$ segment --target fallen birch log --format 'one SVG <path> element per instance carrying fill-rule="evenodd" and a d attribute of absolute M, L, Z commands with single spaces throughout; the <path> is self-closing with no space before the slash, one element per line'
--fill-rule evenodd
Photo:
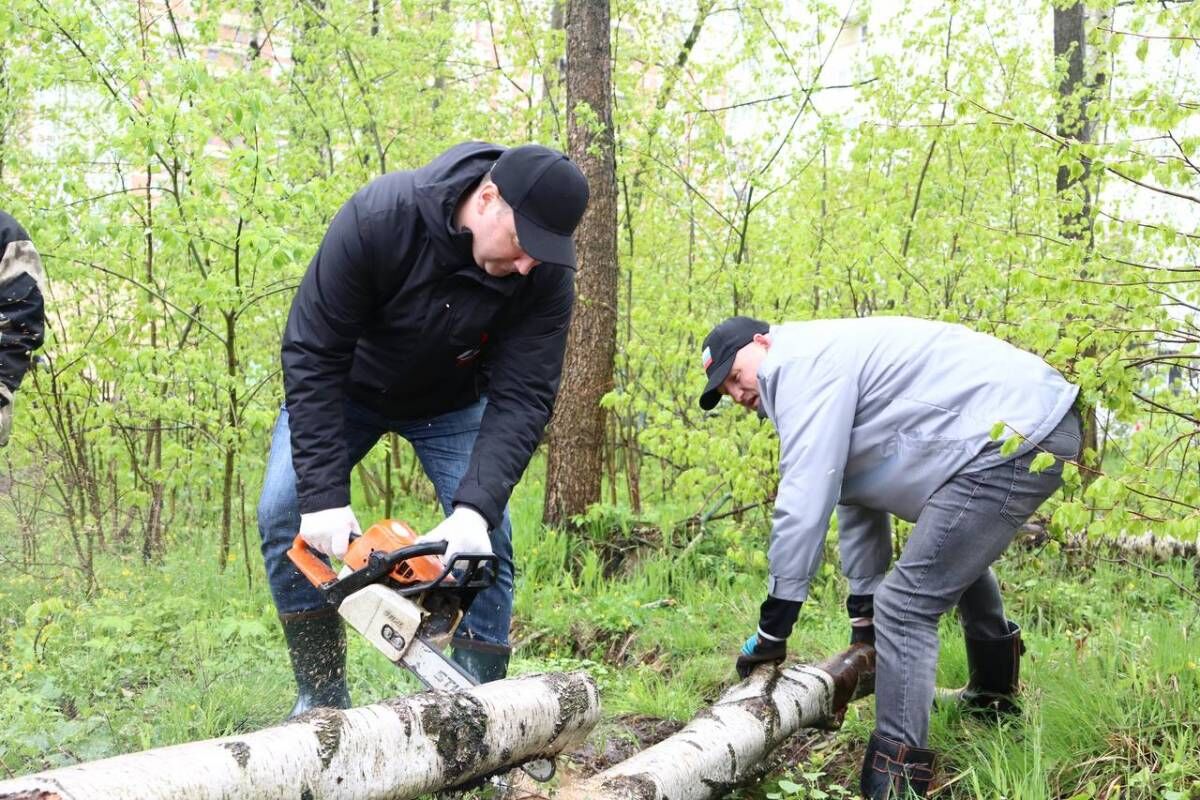
<path fill-rule="evenodd" d="M 1085 532 L 1066 535 L 1063 544 L 1064 549 L 1085 552 L 1104 550 L 1126 556 L 1149 557 L 1159 561 L 1165 561 L 1174 558 L 1195 558 L 1200 555 L 1200 540 L 1184 540 L 1168 536 L 1161 536 L 1150 533 L 1135 535 L 1124 534 L 1113 537 L 1089 537 Z M 1026 524 L 1021 530 L 1026 549 L 1035 549 L 1044 546 L 1051 538 L 1043 526 L 1036 524 Z"/>
<path fill-rule="evenodd" d="M 600 707 L 596 684 L 585 672 L 536 674 L 482 685 L 462 692 L 427 692 L 345 711 L 319 709 L 279 726 L 248 734 L 155 749 L 0 782 L 0 800 L 284 800 L 404 800 L 461 783 L 539 757 L 551 757 L 581 742 L 599 719 Z"/>
<path fill-rule="evenodd" d="M 1157 536 L 1153 534 L 1143 534 L 1138 536 L 1123 535 L 1110 539 L 1101 538 L 1092 541 L 1085 535 L 1072 536 L 1068 540 L 1068 548 L 1084 550 L 1091 548 L 1104 547 L 1123 555 L 1149 556 L 1159 561 L 1164 561 L 1174 558 L 1195 558 L 1198 554 L 1197 541 L 1185 541 L 1167 536 Z"/>
<path fill-rule="evenodd" d="M 873 691 L 875 649 L 866 645 L 857 645 L 816 666 L 797 665 L 778 670 L 760 666 L 750 678 L 726 691 L 712 706 L 700 712 L 684 729 L 663 741 L 602 772 L 569 786 L 562 786 L 554 796 L 558 800 L 707 800 L 724 795 L 728 790 L 758 777 L 769 754 L 792 734 L 805 727 L 838 728 L 848 702 Z"/>

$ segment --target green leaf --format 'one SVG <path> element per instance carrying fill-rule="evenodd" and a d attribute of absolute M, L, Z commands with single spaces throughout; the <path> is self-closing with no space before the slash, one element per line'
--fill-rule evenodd
<path fill-rule="evenodd" d="M 1054 455 L 1048 452 L 1039 452 L 1030 463 L 1028 472 L 1037 474 L 1054 465 L 1056 459 Z"/>
<path fill-rule="evenodd" d="M 1006 426 L 1005 422 L 996 422 L 992 427 L 989 434 L 991 441 L 998 441 L 1003 436 Z"/>
<path fill-rule="evenodd" d="M 1001 454 L 1005 456 L 1011 456 L 1019 449 L 1025 438 L 1018 434 L 1012 436 L 1005 440 L 1001 447 Z"/>

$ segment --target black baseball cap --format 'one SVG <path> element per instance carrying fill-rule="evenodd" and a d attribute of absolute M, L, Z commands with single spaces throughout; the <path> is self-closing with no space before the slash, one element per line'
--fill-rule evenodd
<path fill-rule="evenodd" d="M 561 152 L 537 144 L 530 144 L 511 148 L 502 153 L 491 169 L 491 176 L 503 199 L 514 211 L 516 233 L 521 247 L 527 254 L 541 262 L 576 267 L 576 256 L 572 236 L 586 209 L 589 198 L 589 187 L 586 179 L 577 166 Z"/>
<path fill-rule="evenodd" d="M 770 327 L 766 322 L 746 316 L 737 316 L 728 319 L 714 327 L 703 342 L 702 362 L 708 378 L 705 388 L 699 398 L 699 404 L 702 409 L 709 410 L 716 406 L 720 398 L 720 386 L 729 374 L 734 360 L 739 350 L 751 342 L 756 334 L 768 334 Z"/>

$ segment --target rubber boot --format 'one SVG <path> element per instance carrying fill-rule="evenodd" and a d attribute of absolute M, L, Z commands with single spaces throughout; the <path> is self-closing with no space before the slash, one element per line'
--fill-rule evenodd
<path fill-rule="evenodd" d="M 915 748 L 873 732 L 869 740 L 862 767 L 860 782 L 860 795 L 868 800 L 900 800 L 911 797 L 925 797 L 932 781 L 935 755 L 932 750 Z"/>
<path fill-rule="evenodd" d="M 509 656 L 508 652 L 496 652 L 460 646 L 455 646 L 452 650 L 452 660 L 475 678 L 478 683 L 486 683 L 506 678 Z"/>
<path fill-rule="evenodd" d="M 280 615 L 298 690 L 298 698 L 288 717 L 290 719 L 314 708 L 323 707 L 342 709 L 349 708 L 351 704 L 346 682 L 346 640 L 342 621 L 336 610 L 332 609 Z"/>
<path fill-rule="evenodd" d="M 1020 707 L 1016 696 L 1019 690 L 1019 671 L 1020 657 L 1025 651 L 1019 626 L 1008 620 L 1009 635 L 996 639 L 966 639 L 966 650 L 969 672 L 968 684 L 962 689 L 945 693 L 940 699 L 958 702 L 966 710 L 986 712 L 997 715 L 1020 713 Z"/>

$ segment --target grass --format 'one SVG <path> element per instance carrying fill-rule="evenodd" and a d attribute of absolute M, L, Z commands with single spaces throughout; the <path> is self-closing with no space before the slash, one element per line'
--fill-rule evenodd
<path fill-rule="evenodd" d="M 96 595 L 84 598 L 65 575 L 37 577 L 10 572 L 0 594 L 0 774 L 12 775 L 128 751 L 251 730 L 280 720 L 294 698 L 290 671 L 259 563 L 252 564 L 253 586 L 248 588 L 243 564 L 216 571 L 208 545 L 181 538 L 161 565 L 144 567 L 134 555 L 101 558 Z M 1197 585 L 1189 563 L 1155 566 L 1162 578 L 1140 568 L 1097 561 L 1084 563 L 1049 550 L 1033 554 L 1013 551 L 998 566 L 1011 616 L 1023 623 L 1030 654 L 1023 662 L 1024 714 L 997 728 L 946 708 L 935 711 L 930 736 L 949 784 L 939 797 L 1068 798 L 1200 798 L 1200 661 L 1196 600 L 1181 588 Z M 590 534 L 570 537 L 541 528 L 538 486 L 521 486 L 512 506 L 519 566 L 514 635 L 518 648 L 512 671 L 585 668 L 598 678 L 608 719 L 630 714 L 687 720 L 731 682 L 733 654 L 753 628 L 764 582 L 761 551 L 766 532 L 752 524 L 715 526 L 681 557 L 682 546 L 634 551 L 639 535 L 619 514 L 595 520 Z M 758 786 L 730 795 L 745 800 L 843 797 L 856 785 L 857 759 L 873 721 L 870 700 L 852 707 L 843 729 L 824 749 L 807 753 Z M 845 647 L 844 583 L 827 563 L 789 645 L 794 659 L 815 659 Z M 416 690 L 415 683 L 352 635 L 350 651 L 351 694 L 362 703 Z M 961 638 L 953 619 L 943 621 L 939 684 L 960 686 L 967 676 Z M 630 540 L 619 570 L 606 569 L 612 550 L 596 546 L 613 537 Z M 680 509 L 659 509 L 663 520 L 684 518 Z M 424 506 L 401 516 L 437 518 Z"/>

